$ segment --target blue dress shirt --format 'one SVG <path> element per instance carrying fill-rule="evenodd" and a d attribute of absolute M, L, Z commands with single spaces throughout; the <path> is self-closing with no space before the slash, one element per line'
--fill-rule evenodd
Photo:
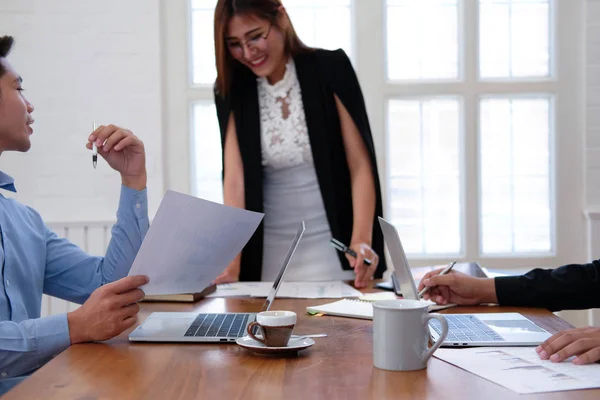
<path fill-rule="evenodd" d="M 81 304 L 101 285 L 117 280 L 127 275 L 149 227 L 146 190 L 138 191 L 122 186 L 116 224 L 112 227 L 112 237 L 105 257 L 90 256 L 66 239 L 60 238 L 46 227 L 38 213 L 32 209 L 12 199 L 0 195 L 0 395 L 21 381 L 23 377 L 43 365 L 70 345 L 70 336 L 66 313 L 40 318 L 42 293 Z M 0 171 L 0 188 L 15 192 L 14 179 Z"/>

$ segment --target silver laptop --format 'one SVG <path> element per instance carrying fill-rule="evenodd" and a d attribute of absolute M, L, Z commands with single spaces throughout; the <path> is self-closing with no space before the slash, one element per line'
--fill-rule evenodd
<path fill-rule="evenodd" d="M 245 336 L 247 331 L 247 326 L 256 319 L 256 313 L 204 313 L 182 312 L 154 312 L 139 326 L 129 335 L 129 341 L 152 342 L 222 342 L 226 343 L 235 342 L 237 338 Z M 268 311 L 281 285 L 285 273 L 303 235 L 305 230 L 305 223 L 302 221 L 279 273 L 270 291 L 261 311 Z"/>
<path fill-rule="evenodd" d="M 449 327 L 449 333 L 442 346 L 533 346 L 541 343 L 552 335 L 524 316 L 518 313 L 482 313 L 480 314 L 445 314 Z M 416 284 L 413 277 L 398 233 L 395 227 L 382 218 L 378 218 L 382 229 L 385 241 L 394 269 L 392 279 L 396 293 L 402 293 L 404 298 L 408 299 L 419 300 Z M 434 320 L 429 323 L 433 339 L 437 340 L 441 331 L 441 324 Z"/>

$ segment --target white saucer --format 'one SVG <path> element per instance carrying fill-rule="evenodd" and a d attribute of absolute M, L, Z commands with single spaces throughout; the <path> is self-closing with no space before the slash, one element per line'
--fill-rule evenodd
<path fill-rule="evenodd" d="M 307 348 L 315 344 L 314 340 L 310 338 L 290 338 L 287 346 L 283 347 L 268 347 L 264 344 L 255 340 L 248 336 L 247 336 L 236 339 L 236 343 L 241 346 L 254 352 L 263 354 L 286 353 L 294 353 Z"/>

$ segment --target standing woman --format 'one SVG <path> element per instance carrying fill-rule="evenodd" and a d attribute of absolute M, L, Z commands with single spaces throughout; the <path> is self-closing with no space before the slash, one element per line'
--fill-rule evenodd
<path fill-rule="evenodd" d="M 215 13 L 215 47 L 218 76 L 216 81 L 215 96 L 223 146 L 224 201 L 227 205 L 265 213 L 264 221 L 243 251 L 215 282 L 275 280 L 301 220 L 306 221 L 306 231 L 286 274 L 286 279 L 292 281 L 354 279 L 356 287 L 365 287 L 373 276 L 380 278 L 386 269 L 383 255 L 383 239 L 376 217 L 382 215 L 382 202 L 373 143 L 362 92 L 352 65 L 343 50 L 331 51 L 308 48 L 299 39 L 280 0 L 218 0 Z M 337 252 L 328 242 L 333 237 L 347 244 L 359 255 L 356 259 Z M 371 267 L 364 263 L 364 257 L 372 260 Z"/>

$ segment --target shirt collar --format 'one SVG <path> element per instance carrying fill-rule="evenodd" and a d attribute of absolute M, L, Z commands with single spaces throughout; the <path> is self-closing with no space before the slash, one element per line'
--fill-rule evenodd
<path fill-rule="evenodd" d="M 17 193 L 16 192 L 16 188 L 14 184 L 14 178 L 8 175 L 1 171 L 0 172 L 0 189 L 8 190 L 9 191 Z"/>

